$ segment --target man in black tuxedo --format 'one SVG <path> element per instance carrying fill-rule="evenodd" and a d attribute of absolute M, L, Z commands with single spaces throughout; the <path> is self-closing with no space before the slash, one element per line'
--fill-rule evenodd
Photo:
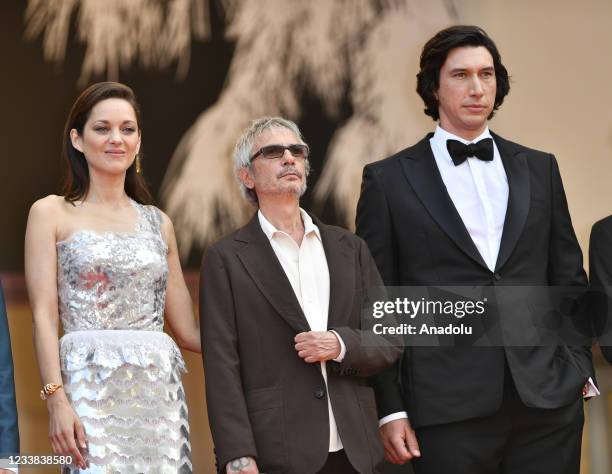
<path fill-rule="evenodd" d="M 591 289 L 592 314 L 594 319 L 595 333 L 599 340 L 601 350 L 608 362 L 612 365 L 612 216 L 608 216 L 594 224 L 591 231 L 589 250 L 589 266 Z"/>
<path fill-rule="evenodd" d="M 386 285 L 403 286 L 587 286 L 581 251 L 572 226 L 558 166 L 554 156 L 513 143 L 489 131 L 488 122 L 509 92 L 509 79 L 495 44 L 482 29 L 474 26 L 455 26 L 437 33 L 423 48 L 416 88 L 426 105 L 425 113 L 438 122 L 437 129 L 413 146 L 364 168 L 361 194 L 357 210 L 357 234 L 366 241 Z M 388 461 L 400 465 L 412 459 L 416 474 L 544 473 L 578 473 L 583 416 L 582 396 L 591 391 L 592 361 L 589 347 L 546 346 L 536 347 L 407 347 L 397 366 L 374 379 L 382 438 Z"/>

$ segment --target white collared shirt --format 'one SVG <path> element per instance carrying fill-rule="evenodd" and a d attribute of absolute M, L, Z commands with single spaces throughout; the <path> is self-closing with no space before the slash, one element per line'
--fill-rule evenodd
<path fill-rule="evenodd" d="M 328 331 L 329 294 L 330 284 L 329 271 L 319 229 L 313 222 L 311 218 L 301 207 L 300 212 L 304 227 L 304 236 L 300 247 L 289 234 L 274 227 L 259 209 L 258 217 L 261 228 L 267 237 L 289 281 L 302 310 L 312 331 Z M 327 400 L 329 415 L 329 426 L 330 430 L 329 451 L 334 452 L 343 448 L 332 409 L 328 390 Z M 339 334 L 333 331 L 340 343 L 341 347 L 340 355 L 334 360 L 338 362 L 342 361 L 346 352 L 346 348 Z M 327 381 L 326 362 L 321 362 L 322 374 L 327 388 Z"/>
<path fill-rule="evenodd" d="M 448 193 L 472 239 L 489 270 L 494 271 L 499 251 L 508 202 L 509 188 L 506 173 L 496 144 L 493 141 L 493 161 L 483 161 L 475 157 L 470 157 L 461 164 L 456 167 L 447 149 L 447 139 L 457 140 L 465 144 L 474 143 L 486 138 L 492 138 L 488 127 L 475 139 L 471 142 L 446 131 L 438 125 L 430 142 L 435 160 Z"/>

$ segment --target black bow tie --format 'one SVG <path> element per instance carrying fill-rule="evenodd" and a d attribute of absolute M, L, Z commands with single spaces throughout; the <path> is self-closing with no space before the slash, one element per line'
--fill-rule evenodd
<path fill-rule="evenodd" d="M 483 161 L 493 161 L 493 142 L 492 138 L 485 138 L 476 143 L 472 143 L 467 145 L 457 140 L 451 139 L 447 140 L 447 149 L 456 167 L 461 164 L 469 157 L 473 156 Z"/>

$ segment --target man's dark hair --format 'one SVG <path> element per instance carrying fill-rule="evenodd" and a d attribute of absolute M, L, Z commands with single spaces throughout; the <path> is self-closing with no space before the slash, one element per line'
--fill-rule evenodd
<path fill-rule="evenodd" d="M 494 42 L 481 27 L 467 25 L 456 25 L 440 31 L 425 44 L 420 59 L 420 70 L 417 76 L 417 91 L 426 105 L 424 112 L 435 120 L 439 120 L 438 101 L 435 95 L 439 87 L 440 70 L 451 50 L 460 47 L 476 47 L 481 46 L 486 48 L 493 58 L 496 80 L 496 94 L 494 106 L 489 118 L 493 117 L 494 113 L 502 104 L 505 97 L 509 92 L 510 88 L 509 75 L 501 61 L 501 57 Z"/>

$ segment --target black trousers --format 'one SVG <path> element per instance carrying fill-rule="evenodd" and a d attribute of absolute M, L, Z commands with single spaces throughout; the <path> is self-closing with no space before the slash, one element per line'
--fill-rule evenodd
<path fill-rule="evenodd" d="M 322 469 L 317 474 L 356 474 L 357 472 L 353 467 L 347 457 L 344 450 L 341 450 L 336 452 L 330 452 L 326 462 Z"/>
<path fill-rule="evenodd" d="M 520 399 L 509 371 L 507 369 L 503 404 L 498 412 L 490 416 L 453 423 L 419 428 L 416 432 L 420 447 L 421 457 L 412 463 L 417 474 L 579 474 L 582 431 L 584 419 L 582 398 L 570 405 L 556 409 L 539 409 L 525 406 Z"/>

